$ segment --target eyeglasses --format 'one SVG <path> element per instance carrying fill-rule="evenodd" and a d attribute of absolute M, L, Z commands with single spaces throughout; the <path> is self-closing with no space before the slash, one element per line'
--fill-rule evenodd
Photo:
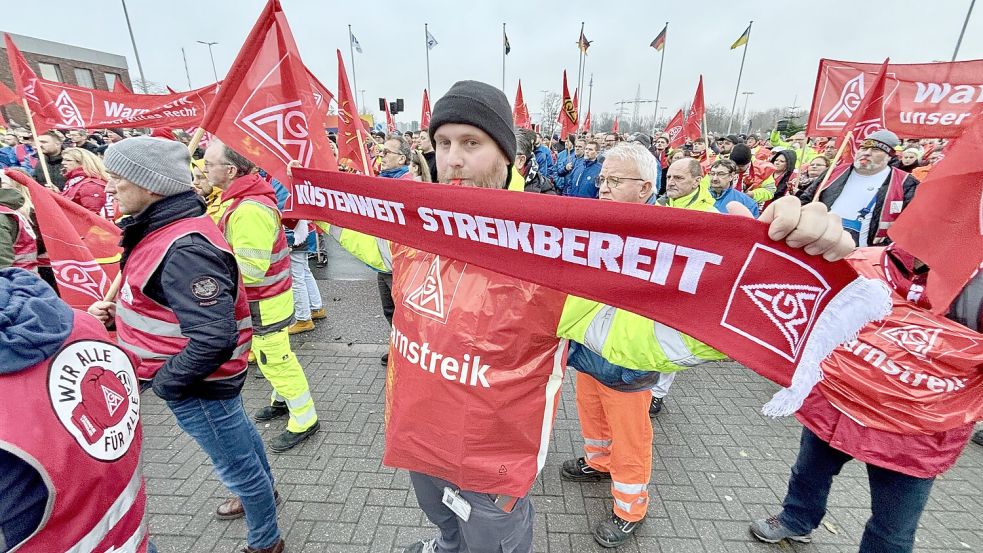
<path fill-rule="evenodd" d="M 731 175 L 732 173 L 728 171 L 712 171 L 708 173 L 710 176 L 723 177 L 727 177 Z"/>
<path fill-rule="evenodd" d="M 397 151 L 393 151 L 387 148 L 383 148 L 383 155 L 391 154 L 394 155 L 403 155 L 401 152 Z"/>
<path fill-rule="evenodd" d="M 204 163 L 204 168 L 207 170 L 212 167 L 222 166 L 229 167 L 233 167 L 233 165 L 229 163 L 214 163 L 206 161 Z"/>
<path fill-rule="evenodd" d="M 617 189 L 625 180 L 644 181 L 647 179 L 627 177 L 619 177 L 613 176 L 607 177 L 602 175 L 597 177 L 594 184 L 599 188 L 604 185 L 608 186 L 611 189 Z"/>

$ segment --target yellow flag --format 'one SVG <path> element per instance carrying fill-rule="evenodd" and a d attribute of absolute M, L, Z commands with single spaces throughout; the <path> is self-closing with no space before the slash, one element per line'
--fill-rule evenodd
<path fill-rule="evenodd" d="M 740 37 L 731 45 L 730 49 L 734 49 L 740 46 L 744 45 L 748 42 L 750 30 L 750 23 L 748 28 L 744 31 Z"/>

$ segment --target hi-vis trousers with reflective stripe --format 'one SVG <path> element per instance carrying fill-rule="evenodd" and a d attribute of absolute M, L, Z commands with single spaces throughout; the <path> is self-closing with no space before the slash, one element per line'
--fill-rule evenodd
<path fill-rule="evenodd" d="M 586 461 L 591 467 L 611 474 L 614 503 L 614 513 L 622 519 L 632 522 L 640 520 L 645 516 L 648 505 L 648 485 L 651 473 L 653 432 L 648 410 L 652 396 L 649 390 L 626 392 L 612 390 L 588 375 L 577 371 L 576 380 L 576 397 L 579 417 L 585 444 Z"/>
<path fill-rule="evenodd" d="M 288 431 L 297 433 L 309 429 L 318 419 L 307 380 L 302 368 L 290 345 L 288 330 L 285 328 L 276 332 L 265 335 L 254 335 L 252 339 L 252 348 L 261 372 L 269 381 L 273 388 L 271 401 L 285 401 L 289 409 Z"/>

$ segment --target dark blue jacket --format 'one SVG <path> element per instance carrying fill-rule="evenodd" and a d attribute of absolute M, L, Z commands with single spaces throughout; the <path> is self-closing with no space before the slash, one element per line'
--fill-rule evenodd
<path fill-rule="evenodd" d="M 550 150 L 544 145 L 541 144 L 535 148 L 534 156 L 538 166 L 539 174 L 547 176 L 551 180 L 555 180 L 555 165 Z"/>
<path fill-rule="evenodd" d="M 167 401 L 195 397 L 210 399 L 230 399 L 238 396 L 245 381 L 245 372 L 234 378 L 206 382 L 204 378 L 230 359 L 236 346 L 238 334 L 234 311 L 239 279 L 239 272 L 234 256 L 216 248 L 198 234 L 181 237 L 171 246 L 145 288 L 146 295 L 160 304 L 174 310 L 183 334 L 190 340 L 182 351 L 167 360 L 154 377 L 153 388 L 156 394 Z M 122 267 L 126 264 L 130 252 L 146 235 L 174 221 L 204 214 L 205 205 L 195 192 L 189 191 L 161 199 L 136 216 L 122 220 L 123 234 L 121 244 L 123 248 Z M 191 294 L 192 282 L 203 277 L 211 277 L 218 285 L 218 295 L 203 302 Z"/>
<path fill-rule="evenodd" d="M 564 191 L 564 195 L 571 196 L 589 198 L 597 198 L 599 193 L 598 188 L 595 183 L 603 163 L 599 160 L 590 161 L 585 159 L 583 165 L 579 169 L 575 167 Z"/>

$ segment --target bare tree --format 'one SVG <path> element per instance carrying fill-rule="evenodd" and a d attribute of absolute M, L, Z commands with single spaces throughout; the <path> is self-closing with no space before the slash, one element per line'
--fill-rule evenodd
<path fill-rule="evenodd" d="M 557 121 L 562 104 L 562 100 L 559 94 L 554 92 L 547 92 L 544 98 L 541 107 L 541 118 L 540 122 L 543 136 L 552 136 L 557 127 Z"/>
<path fill-rule="evenodd" d="M 139 77 L 131 80 L 134 92 L 148 94 L 167 94 L 168 92 L 165 86 L 160 83 L 153 81 L 140 79 Z"/>

